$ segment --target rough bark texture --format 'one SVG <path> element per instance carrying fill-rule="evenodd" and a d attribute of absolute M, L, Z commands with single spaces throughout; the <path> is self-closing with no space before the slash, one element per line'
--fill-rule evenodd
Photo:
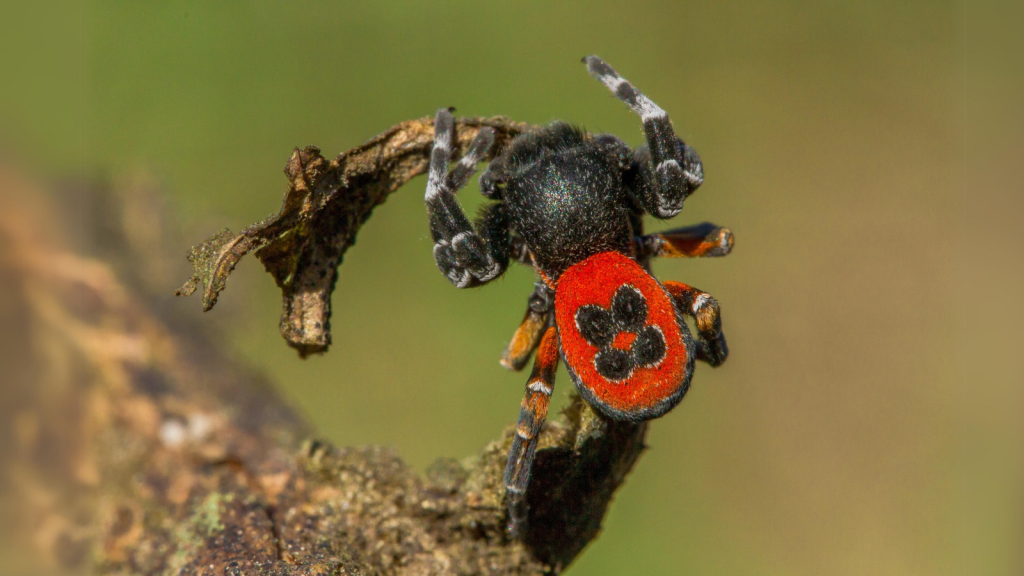
<path fill-rule="evenodd" d="M 5 378 L 0 390 L 0 485 L 5 509 L 19 513 L 19 535 L 28 538 L 54 567 L 108 574 L 536 574 L 560 572 L 597 534 L 609 500 L 642 452 L 646 426 L 606 422 L 577 398 L 562 419 L 545 425 L 528 495 L 531 519 L 522 542 L 508 538 L 501 476 L 511 437 L 511 427 L 474 457 L 461 462 L 440 459 L 420 478 L 385 447 L 339 448 L 315 439 L 315 433 L 287 408 L 264 378 L 230 361 L 205 329 L 167 309 L 155 309 L 140 286 L 150 275 L 132 247 L 150 228 L 138 225 L 137 214 L 104 220 L 120 251 L 105 256 L 113 265 L 83 256 L 42 232 L 53 211 L 26 206 L 45 194 L 7 169 L 0 172 L 0 364 Z M 205 305 L 212 305 L 227 273 L 245 252 L 254 249 L 285 291 L 283 333 L 301 351 L 323 350 L 329 340 L 326 323 L 334 267 L 371 209 L 402 183 L 423 170 L 432 129 L 428 120 L 406 122 L 328 164 L 311 148 L 294 153 L 287 170 L 291 184 L 280 214 L 193 258 L 206 285 Z M 525 127 L 502 120 L 469 120 L 460 126 L 504 125 L 503 139 Z M 328 269 L 322 282 L 306 284 L 295 276 L 318 270 Z M 306 330 L 312 317 L 320 318 L 320 332 Z M 461 129 L 458 140 L 464 144 L 476 130 Z M 336 228 L 340 220 L 356 228 Z"/>
<path fill-rule="evenodd" d="M 282 337 L 303 356 L 326 351 L 330 343 L 330 303 L 343 253 L 354 243 L 357 232 L 370 216 L 374 207 L 386 200 L 387 196 L 412 178 L 425 172 L 428 166 L 433 136 L 433 119 L 424 118 L 402 122 L 358 147 L 342 153 L 328 162 L 316 147 L 296 148 L 284 169 L 290 184 L 279 213 L 249 227 L 237 234 L 225 229 L 192 249 L 188 255 L 195 268 L 194 276 L 177 292 L 182 295 L 192 295 L 200 282 L 205 286 L 202 305 L 206 311 L 214 306 L 228 276 L 241 258 L 253 250 L 283 292 L 283 309 L 280 326 Z M 458 119 L 456 125 L 456 156 L 460 155 L 482 126 L 493 127 L 496 137 L 492 154 L 530 126 L 501 117 Z"/>

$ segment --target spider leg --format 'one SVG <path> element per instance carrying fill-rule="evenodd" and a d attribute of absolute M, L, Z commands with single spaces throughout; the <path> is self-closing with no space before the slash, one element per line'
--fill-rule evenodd
<path fill-rule="evenodd" d="M 510 241 L 510 258 L 514 258 L 518 262 L 525 265 L 533 267 L 535 266 L 529 247 L 521 237 L 513 235 Z"/>
<path fill-rule="evenodd" d="M 493 200 L 501 200 L 504 187 L 506 181 L 506 173 L 505 158 L 500 155 L 488 165 L 479 178 L 479 185 L 481 193 L 486 197 Z"/>
<path fill-rule="evenodd" d="M 734 241 L 731 230 L 706 222 L 701 224 L 635 237 L 638 258 L 661 257 L 719 257 L 728 255 L 731 251 Z"/>
<path fill-rule="evenodd" d="M 649 213 L 661 219 L 671 218 L 680 212 L 684 201 L 703 181 L 703 168 L 699 157 L 695 151 L 676 136 L 667 113 L 632 85 L 601 59 L 595 56 L 587 56 L 584 60 L 591 75 L 601 82 L 641 117 L 647 142 L 647 149 L 638 149 L 633 159 L 640 171 L 637 186 L 639 199 Z"/>
<path fill-rule="evenodd" d="M 507 492 L 510 518 L 509 529 L 513 535 L 517 535 L 525 524 L 526 518 L 525 494 L 534 457 L 540 431 L 547 414 L 549 402 L 553 389 L 555 375 L 559 360 L 558 338 L 557 329 L 552 326 L 547 329 L 542 337 L 531 375 L 528 381 L 505 471 L 503 481 Z"/>
<path fill-rule="evenodd" d="M 461 288 L 483 284 L 501 275 L 507 266 L 509 237 L 507 216 L 502 204 L 495 204 L 486 208 L 475 229 L 454 195 L 469 179 L 494 142 L 494 131 L 489 128 L 482 128 L 454 169 L 449 173 L 455 124 L 448 109 L 440 109 L 435 120 L 435 134 L 425 198 L 434 246 L 434 257 L 439 268 L 452 283 Z"/>
<path fill-rule="evenodd" d="M 662 283 L 675 299 L 677 308 L 679 312 L 694 319 L 697 329 L 698 342 L 697 359 L 716 367 L 722 364 L 728 356 L 728 348 L 721 324 L 721 317 L 719 304 L 711 295 L 698 289 L 680 282 L 668 281 Z"/>
<path fill-rule="evenodd" d="M 544 329 L 548 326 L 551 308 L 553 304 L 553 292 L 542 282 L 537 282 L 534 292 L 529 299 L 528 308 L 521 323 L 515 332 L 500 361 L 503 366 L 514 371 L 518 371 L 522 369 L 535 349 L 539 346 Z"/>

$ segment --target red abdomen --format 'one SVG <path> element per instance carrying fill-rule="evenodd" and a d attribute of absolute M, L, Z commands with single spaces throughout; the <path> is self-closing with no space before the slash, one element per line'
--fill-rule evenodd
<path fill-rule="evenodd" d="M 602 252 L 569 267 L 556 282 L 555 315 L 563 358 L 581 396 L 611 418 L 638 421 L 660 416 L 677 404 L 688 388 L 694 365 L 694 342 L 671 297 L 662 285 L 633 260 L 618 252 Z"/>

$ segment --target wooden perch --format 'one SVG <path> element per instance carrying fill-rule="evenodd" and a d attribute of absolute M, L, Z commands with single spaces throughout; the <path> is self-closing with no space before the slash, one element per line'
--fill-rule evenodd
<path fill-rule="evenodd" d="M 237 262 L 253 249 L 283 292 L 283 311 L 280 325 L 282 337 L 303 356 L 326 351 L 330 343 L 330 301 L 344 253 L 354 242 L 358 231 L 370 216 L 374 207 L 384 202 L 389 194 L 427 169 L 433 140 L 433 119 L 423 118 L 398 124 L 364 144 L 327 161 L 316 147 L 296 148 L 284 169 L 290 184 L 278 213 L 235 234 L 226 229 L 191 249 L 189 259 L 194 265 L 194 275 L 176 294 L 191 295 L 201 281 L 204 285 L 202 304 L 205 311 L 212 308 Z M 490 158 L 513 138 L 531 127 L 502 117 L 458 119 L 456 127 L 456 153 L 460 156 L 482 126 L 494 128 L 496 138 Z"/>
<path fill-rule="evenodd" d="M 8 170 L 0 173 L 0 362 L 5 378 L 0 390 L 0 491 L 21 515 L 19 525 L 47 561 L 66 570 L 114 574 L 306 575 L 549 574 L 561 572 L 597 534 L 609 501 L 642 452 L 647 425 L 606 421 L 576 397 L 562 419 L 545 424 L 528 493 L 529 523 L 521 541 L 509 538 L 501 479 L 512 431 L 510 426 L 472 460 L 437 460 L 421 478 L 385 447 L 337 448 L 323 441 L 286 406 L 264 378 L 230 361 L 207 330 L 172 310 L 161 319 L 138 288 L 124 282 L 142 265 L 129 263 L 116 275 L 108 264 L 78 254 L 42 233 L 52 212 L 34 213 L 24 206 L 41 192 Z M 237 235 L 221 234 L 192 252 L 198 280 L 205 281 L 204 307 L 212 306 L 228 272 L 242 255 L 254 249 L 281 286 L 286 300 L 281 332 L 301 352 L 322 351 L 328 344 L 329 295 L 335 280 L 334 267 L 373 207 L 401 184 L 424 169 L 432 130 L 428 119 L 402 124 L 328 163 L 312 147 L 294 153 L 287 166 L 291 184 L 280 214 Z M 505 139 L 526 128 L 506 120 L 462 120 L 458 140 L 464 145 L 481 125 L 494 126 Z"/>

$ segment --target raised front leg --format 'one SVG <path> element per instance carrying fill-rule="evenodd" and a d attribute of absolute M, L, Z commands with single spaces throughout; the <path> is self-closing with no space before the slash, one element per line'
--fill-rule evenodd
<path fill-rule="evenodd" d="M 435 134 L 425 198 L 434 242 L 434 256 L 439 269 L 456 287 L 463 288 L 483 284 L 501 275 L 507 267 L 509 246 L 508 220 L 502 204 L 494 204 L 487 209 L 475 229 L 457 201 L 455 194 L 469 179 L 494 142 L 494 131 L 488 127 L 481 128 L 464 156 L 449 174 L 455 124 L 448 109 L 440 109 L 435 120 Z"/>
<path fill-rule="evenodd" d="M 638 170 L 637 181 L 635 185 L 640 201 L 648 213 L 663 219 L 674 217 L 681 211 L 684 200 L 703 183 L 703 168 L 699 157 L 695 151 L 675 135 L 671 122 L 666 112 L 638 90 L 601 59 L 595 56 L 589 56 L 584 59 L 592 76 L 599 80 L 641 117 L 647 142 L 647 149 L 638 149 L 634 157 Z"/>
<path fill-rule="evenodd" d="M 701 224 L 635 237 L 638 258 L 661 257 L 722 257 L 730 253 L 734 243 L 733 233 L 727 228 L 717 226 L 711 223 L 706 222 Z"/>
<path fill-rule="evenodd" d="M 681 313 L 694 319 L 697 330 L 698 342 L 697 359 L 716 367 L 722 364 L 728 356 L 728 348 L 722 328 L 720 309 L 716 300 L 709 294 L 691 286 L 676 281 L 666 281 L 662 284 L 676 300 L 677 308 Z"/>
<path fill-rule="evenodd" d="M 549 327 L 542 337 L 531 375 L 528 381 L 503 479 L 508 500 L 509 512 L 509 529 L 513 536 L 518 535 L 524 526 L 527 518 L 525 495 L 539 435 L 547 414 L 550 398 L 553 391 L 554 380 L 559 360 L 558 335 L 556 327 Z"/>

